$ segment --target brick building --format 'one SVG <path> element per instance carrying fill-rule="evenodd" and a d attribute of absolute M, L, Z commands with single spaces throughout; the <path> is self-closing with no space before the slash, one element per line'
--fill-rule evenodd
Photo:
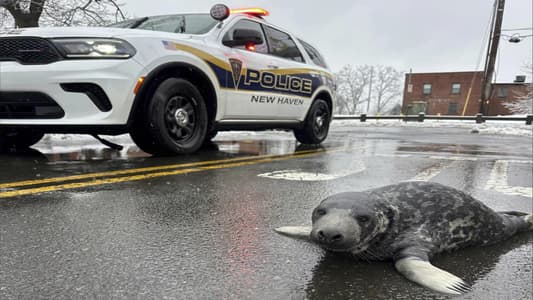
<path fill-rule="evenodd" d="M 528 86 L 522 82 L 515 82 L 513 83 L 496 83 L 492 85 L 492 96 L 488 108 L 488 115 L 505 115 L 512 114 L 502 103 L 513 101 L 521 96 L 527 95 L 528 90 Z"/>
<path fill-rule="evenodd" d="M 482 70 L 472 72 L 451 72 L 429 73 L 410 73 L 406 74 L 402 109 L 403 114 L 418 114 L 420 111 L 430 115 L 462 115 L 464 109 L 464 115 L 474 115 L 479 113 L 483 74 Z M 512 101 L 528 88 L 522 83 L 510 83 L 502 84 L 498 83 L 493 85 L 493 91 L 491 99 L 488 104 L 488 115 L 502 115 L 509 114 L 509 111 L 501 104 L 507 101 Z"/>

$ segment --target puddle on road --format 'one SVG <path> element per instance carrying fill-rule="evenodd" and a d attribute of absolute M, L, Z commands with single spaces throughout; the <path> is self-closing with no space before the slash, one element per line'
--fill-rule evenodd
<path fill-rule="evenodd" d="M 20 159 L 41 161 L 53 163 L 58 162 L 68 163 L 96 161 L 125 160 L 134 160 L 142 157 L 142 159 L 152 157 L 152 155 L 145 153 L 130 141 L 120 143 L 124 148 L 121 150 L 112 149 L 100 144 L 94 142 L 85 144 L 78 142 L 70 143 L 61 140 L 56 144 L 52 141 L 38 144 L 33 148 L 4 153 L 0 153 L 0 160 Z M 221 156 L 260 155 L 283 155 L 306 150 L 325 149 L 324 146 L 297 145 L 296 140 L 220 140 L 205 145 L 194 155 L 178 157 L 203 157 L 212 156 L 217 157 Z"/>
<path fill-rule="evenodd" d="M 431 261 L 436 265 L 460 277 L 473 286 L 473 291 L 456 298 L 461 299 L 528 299 L 531 291 L 531 278 L 532 274 L 531 257 L 533 234 L 521 234 L 505 242 L 495 245 L 484 247 L 474 247 L 459 250 L 455 252 L 438 256 Z M 392 262 L 372 262 L 354 261 L 352 257 L 328 254 L 314 267 L 313 276 L 306 289 L 307 299 L 448 299 L 451 297 L 432 292 L 408 281 L 395 271 Z M 496 271 L 498 276 L 494 275 Z"/>
<path fill-rule="evenodd" d="M 507 156 L 510 154 L 506 152 L 491 151 L 487 147 L 483 147 L 478 145 L 452 144 L 428 144 L 424 143 L 422 144 L 405 143 L 404 145 L 400 145 L 396 148 L 398 152 L 417 153 L 444 153 L 462 155 L 477 155 L 481 156 L 483 155 L 500 156 Z"/>

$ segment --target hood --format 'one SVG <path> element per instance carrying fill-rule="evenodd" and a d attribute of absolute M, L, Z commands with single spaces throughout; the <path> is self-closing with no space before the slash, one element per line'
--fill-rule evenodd
<path fill-rule="evenodd" d="M 6 30 L 0 30 L 0 36 L 33 36 L 46 38 L 63 37 L 111 37 L 115 35 L 124 31 L 124 29 L 116 28 L 94 27 L 40 27 L 36 28 L 25 28 Z"/>
<path fill-rule="evenodd" d="M 107 38 L 124 35 L 148 35 L 146 30 L 125 29 L 121 28 L 99 27 L 37 27 L 35 28 L 24 28 L 16 29 L 0 30 L 0 37 L 13 36 L 30 36 L 46 38 L 69 37 L 96 37 Z"/>
<path fill-rule="evenodd" d="M 160 38 L 176 40 L 201 40 L 206 37 L 201 35 L 195 36 L 196 35 L 173 33 L 135 29 L 129 29 L 105 27 L 36 27 L 34 28 L 26 28 L 3 30 L 0 29 L 0 37 L 13 37 L 22 36 L 48 38 L 76 38 L 80 37 L 101 38 L 121 38 L 125 39 L 132 38 L 141 37 Z"/>

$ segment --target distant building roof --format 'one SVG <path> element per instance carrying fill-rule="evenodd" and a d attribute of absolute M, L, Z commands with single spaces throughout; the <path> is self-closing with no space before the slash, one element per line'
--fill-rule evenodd
<path fill-rule="evenodd" d="M 511 82 L 507 83 L 503 82 L 499 82 L 497 83 L 493 83 L 493 85 L 528 85 L 532 83 L 530 82 Z"/>
<path fill-rule="evenodd" d="M 443 74 L 447 74 L 464 73 L 482 73 L 485 71 L 449 71 L 445 72 L 408 72 L 405 74 L 411 74 L 415 75 L 416 74 L 431 75 L 436 74 L 434 75 Z"/>

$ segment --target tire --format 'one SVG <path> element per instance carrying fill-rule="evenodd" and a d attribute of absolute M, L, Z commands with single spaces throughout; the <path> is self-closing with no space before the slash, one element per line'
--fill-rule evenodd
<path fill-rule="evenodd" d="M 305 120 L 304 120 L 302 128 L 294 130 L 294 134 L 296 138 L 300 143 L 305 144 L 309 144 L 314 145 L 322 143 L 327 137 L 331 120 L 331 111 L 326 101 L 320 99 L 316 99 L 311 106 Z"/>
<path fill-rule="evenodd" d="M 156 154 L 160 150 L 161 146 L 157 144 L 153 137 L 149 133 L 147 124 L 143 122 L 144 123 L 138 122 L 141 124 L 134 124 L 134 126 L 130 132 L 130 136 L 137 146 L 142 150 L 147 153 L 152 154 Z"/>
<path fill-rule="evenodd" d="M 208 117 L 204 99 L 196 87 L 187 80 L 176 78 L 170 78 L 165 80 L 158 86 L 153 95 L 148 106 L 147 124 L 146 133 L 140 133 L 140 130 L 135 130 L 134 136 L 139 142 L 140 148 L 152 154 L 161 155 L 188 154 L 196 152 L 203 144 L 206 134 L 208 121 Z"/>
<path fill-rule="evenodd" d="M 12 130 L 0 131 L 0 150 L 14 149 L 16 150 L 21 149 L 25 149 L 39 142 L 43 138 L 44 134 L 42 132 L 29 129 L 16 129 Z"/>
<path fill-rule="evenodd" d="M 210 143 L 215 138 L 218 133 L 218 131 L 216 130 L 212 130 L 208 132 L 207 133 L 204 140 L 204 144 L 206 143 Z"/>

